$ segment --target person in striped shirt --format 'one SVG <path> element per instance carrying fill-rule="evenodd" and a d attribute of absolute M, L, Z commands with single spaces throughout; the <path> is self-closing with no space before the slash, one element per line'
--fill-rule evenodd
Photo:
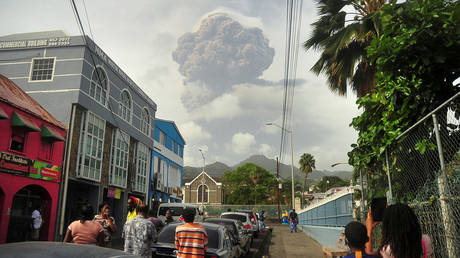
<path fill-rule="evenodd" d="M 205 257 L 205 253 L 207 248 L 208 242 L 208 237 L 205 228 L 201 225 L 197 223 L 193 223 L 195 216 L 195 209 L 189 208 L 185 208 L 182 215 L 186 224 L 180 225 L 176 227 L 175 240 L 175 246 L 178 251 L 177 258 L 192 258 Z"/>

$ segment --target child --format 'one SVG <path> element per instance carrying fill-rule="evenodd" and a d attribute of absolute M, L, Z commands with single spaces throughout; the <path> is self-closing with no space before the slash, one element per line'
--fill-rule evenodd
<path fill-rule="evenodd" d="M 369 240 L 367 235 L 367 231 L 365 226 L 358 222 L 354 221 L 347 224 L 345 228 L 345 240 L 350 249 L 351 253 L 343 258 L 375 258 L 378 256 L 370 255 L 365 253 L 365 243 Z"/>

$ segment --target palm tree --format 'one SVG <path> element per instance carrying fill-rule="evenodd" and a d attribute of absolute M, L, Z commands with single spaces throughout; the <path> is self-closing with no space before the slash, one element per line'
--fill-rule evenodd
<path fill-rule="evenodd" d="M 299 168 L 301 172 L 305 174 L 304 180 L 303 191 L 301 195 L 301 201 L 303 205 L 303 194 L 305 191 L 306 180 L 309 173 L 313 172 L 312 171 L 315 167 L 315 161 L 314 157 L 310 154 L 309 153 L 306 153 L 302 154 L 300 159 L 299 162 Z"/>
<path fill-rule="evenodd" d="M 311 48 L 322 51 L 320 58 L 314 65 L 311 70 L 317 74 L 323 73 L 326 74 L 331 91 L 343 95 L 347 95 L 347 84 L 349 84 L 354 92 L 360 97 L 370 92 L 375 86 L 375 67 L 366 56 L 366 48 L 370 43 L 374 37 L 378 35 L 380 25 L 379 21 L 378 12 L 386 2 L 393 2 L 393 0 L 317 0 L 320 17 L 317 21 L 313 23 L 313 32 L 309 39 L 303 44 L 307 50 Z M 345 20 L 351 15 L 355 17 L 350 20 Z M 353 10 L 351 13 L 344 10 Z"/>

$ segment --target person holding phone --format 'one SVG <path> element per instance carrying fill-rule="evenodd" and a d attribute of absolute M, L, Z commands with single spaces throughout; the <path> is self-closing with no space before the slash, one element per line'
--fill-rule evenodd
<path fill-rule="evenodd" d="M 372 249 L 372 232 L 375 226 L 379 223 L 374 220 L 372 213 L 372 208 L 369 210 L 366 222 L 367 233 L 369 240 L 366 244 L 366 253 L 375 255 L 379 255 L 384 258 L 417 258 L 421 257 L 425 258 L 430 257 L 432 253 L 431 240 L 428 235 L 422 235 L 420 225 L 414 212 L 408 205 L 398 203 L 386 207 L 383 213 L 381 240 L 379 248 L 376 251 Z"/>
<path fill-rule="evenodd" d="M 97 222 L 103 227 L 104 231 L 104 239 L 105 247 L 111 247 L 112 241 L 112 233 L 116 233 L 116 228 L 114 218 L 110 216 L 110 212 L 111 212 L 109 204 L 105 203 L 103 203 L 99 205 L 99 214 L 95 215 L 93 221 Z"/>

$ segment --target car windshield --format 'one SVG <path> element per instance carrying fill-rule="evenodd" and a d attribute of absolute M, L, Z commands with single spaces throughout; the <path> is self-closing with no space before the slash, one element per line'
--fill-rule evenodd
<path fill-rule="evenodd" d="M 158 237 L 158 242 L 161 243 L 165 243 L 174 244 L 175 240 L 175 234 L 176 226 L 174 225 L 173 225 L 165 227 L 159 234 Z M 208 236 L 208 248 L 220 249 L 219 248 L 219 243 L 220 239 L 219 232 L 215 229 L 206 228 L 206 232 Z"/>
<path fill-rule="evenodd" d="M 232 219 L 234 219 L 244 222 L 248 221 L 247 220 L 245 215 L 235 214 L 223 214 L 222 213 L 221 218 Z"/>
<path fill-rule="evenodd" d="M 165 216 L 167 210 L 170 210 L 172 214 L 172 216 L 181 216 L 183 212 L 184 207 L 170 207 L 164 206 L 159 208 L 159 216 Z"/>

